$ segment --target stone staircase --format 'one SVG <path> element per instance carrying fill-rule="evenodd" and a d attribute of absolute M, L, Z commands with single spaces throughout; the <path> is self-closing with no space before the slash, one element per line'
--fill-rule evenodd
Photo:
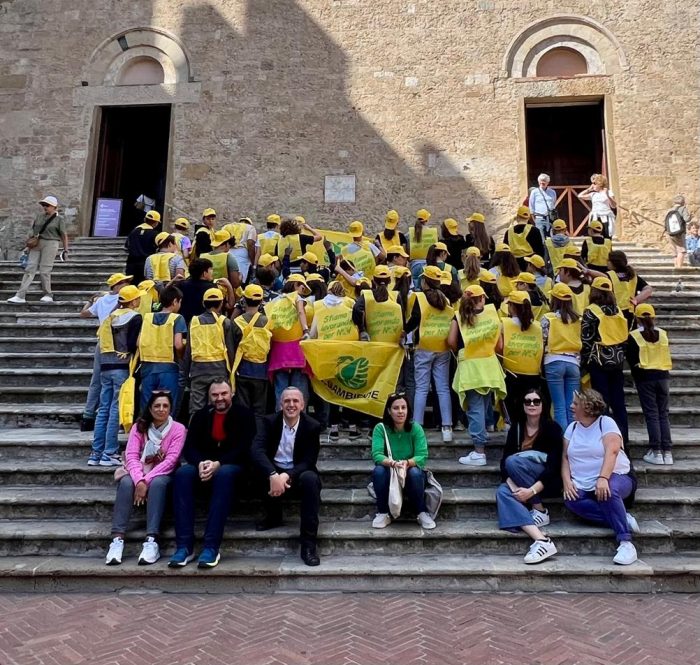
<path fill-rule="evenodd" d="M 152 567 L 135 566 L 143 533 L 143 519 L 129 535 L 123 566 L 103 566 L 115 489 L 110 470 L 86 466 L 91 437 L 77 430 L 90 376 L 96 324 L 77 317 L 83 302 L 100 288 L 100 279 L 123 269 L 122 240 L 76 239 L 69 263 L 58 265 L 54 272 L 55 304 L 38 304 L 39 293 L 29 293 L 27 305 L 0 304 L 0 360 L 5 365 L 0 382 L 0 591 L 149 589 L 211 592 L 294 590 L 323 591 L 436 590 L 475 591 L 700 591 L 700 444 L 698 440 L 700 355 L 694 349 L 700 338 L 700 271 L 671 269 L 671 259 L 652 249 L 620 244 L 644 278 L 652 284 L 660 324 L 670 332 L 674 360 L 672 414 L 676 465 L 665 467 L 648 466 L 640 460 L 646 449 L 646 435 L 639 403 L 629 382 L 631 452 L 640 481 L 635 510 L 643 532 L 635 539 L 641 560 L 628 568 L 613 565 L 614 541 L 609 531 L 584 525 L 567 515 L 559 501 L 550 503 L 553 520 L 549 531 L 561 554 L 534 568 L 521 563 L 528 540 L 497 530 L 494 493 L 504 435 L 495 435 L 489 447 L 487 467 L 466 468 L 455 461 L 470 449 L 466 433 L 457 433 L 453 444 L 442 444 L 438 431 L 429 431 L 430 465 L 445 489 L 445 500 L 435 531 L 422 531 L 410 518 L 381 531 L 371 529 L 374 505 L 366 490 L 371 468 L 368 439 L 322 443 L 320 467 L 324 486 L 320 540 L 322 566 L 313 570 L 303 565 L 297 554 L 295 509 L 291 509 L 286 527 L 266 533 L 255 532 L 253 521 L 260 506 L 244 499 L 235 510 L 222 547 L 222 564 L 210 572 L 190 566 L 176 573 L 165 566 L 173 547 L 172 519 L 166 515 L 161 545 L 165 558 Z M 8 298 L 17 286 L 18 273 L 14 263 L 0 263 L 0 298 Z M 684 290 L 674 291 L 680 278 Z"/>

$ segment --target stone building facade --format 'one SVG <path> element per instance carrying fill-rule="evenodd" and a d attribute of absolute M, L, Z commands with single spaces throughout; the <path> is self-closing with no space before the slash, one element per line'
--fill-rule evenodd
<path fill-rule="evenodd" d="M 194 219 L 209 205 L 227 219 L 246 214 L 261 222 L 269 212 L 302 214 L 320 226 L 338 228 L 359 217 L 373 230 L 381 226 L 384 212 L 393 206 L 407 222 L 418 207 L 428 207 L 438 219 L 484 211 L 493 231 L 504 226 L 537 177 L 539 149 L 556 161 L 556 142 L 581 135 L 576 148 L 585 152 L 591 128 L 568 124 L 561 108 L 598 107 L 601 163 L 621 204 L 622 235 L 657 242 L 663 213 L 674 194 L 685 193 L 692 208 L 700 202 L 699 73 L 696 41 L 700 25 L 700 0 L 658 3 L 651 0 L 535 0 L 525 3 L 509 0 L 99 0 L 0 0 L 0 231 L 5 255 L 18 247 L 39 196 L 50 193 L 59 197 L 75 234 L 90 234 L 104 152 L 104 124 L 110 108 L 169 105 L 158 207 L 171 219 L 184 213 Z M 535 144 L 527 139 L 534 108 L 549 109 L 552 132 L 541 126 Z M 137 147 L 144 163 L 152 157 L 149 139 L 141 137 Z M 139 120 L 119 131 L 135 136 Z"/>

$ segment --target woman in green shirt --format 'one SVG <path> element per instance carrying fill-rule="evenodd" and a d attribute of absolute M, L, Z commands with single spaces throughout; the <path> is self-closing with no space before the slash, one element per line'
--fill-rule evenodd
<path fill-rule="evenodd" d="M 423 529 L 434 529 L 436 524 L 426 510 L 425 497 L 425 488 L 426 478 L 424 468 L 428 455 L 427 440 L 422 426 L 412 421 L 412 413 L 404 392 L 390 395 L 385 406 L 382 422 L 375 426 L 372 436 L 372 455 L 375 465 L 373 472 L 373 481 L 377 504 L 377 513 L 371 525 L 375 528 L 386 528 L 391 522 L 388 503 L 392 467 L 402 467 L 406 469 L 404 492 L 416 513 L 418 522 Z M 387 456 L 386 443 L 387 437 L 391 448 L 392 457 Z"/>

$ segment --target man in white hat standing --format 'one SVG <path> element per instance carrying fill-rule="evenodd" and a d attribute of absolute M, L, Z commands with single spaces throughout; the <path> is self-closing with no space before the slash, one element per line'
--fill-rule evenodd
<path fill-rule="evenodd" d="M 39 202 L 43 209 L 42 213 L 37 214 L 33 222 L 31 234 L 27 241 L 27 246 L 30 250 L 26 269 L 19 289 L 16 295 L 7 300 L 12 303 L 21 304 L 26 303 L 25 296 L 38 271 L 40 276 L 42 289 L 44 294 L 40 302 L 53 302 L 53 298 L 51 286 L 51 273 L 55 260 L 60 241 L 63 245 L 64 257 L 68 250 L 68 238 L 65 227 L 65 219 L 57 213 L 58 202 L 55 196 L 47 196 Z"/>

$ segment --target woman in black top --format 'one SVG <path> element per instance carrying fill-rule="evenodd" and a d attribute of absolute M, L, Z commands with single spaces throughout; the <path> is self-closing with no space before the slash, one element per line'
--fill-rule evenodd
<path fill-rule="evenodd" d="M 467 246 L 464 236 L 459 233 L 459 226 L 457 220 L 450 218 L 446 218 L 441 226 L 441 238 L 443 243 L 447 246 L 448 254 L 446 262 L 457 270 L 463 269 L 462 260 L 462 255 Z"/>

